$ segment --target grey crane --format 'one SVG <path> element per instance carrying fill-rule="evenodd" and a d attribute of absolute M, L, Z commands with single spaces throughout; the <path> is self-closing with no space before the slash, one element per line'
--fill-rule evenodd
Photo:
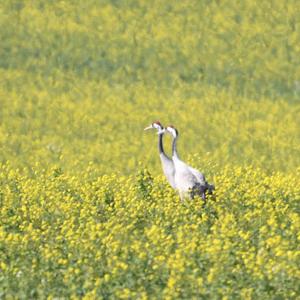
<path fill-rule="evenodd" d="M 207 183 L 204 174 L 193 168 L 184 162 L 179 158 L 176 145 L 178 137 L 178 130 L 172 126 L 168 126 L 165 131 L 169 132 L 173 137 L 172 148 L 172 159 L 174 164 L 175 170 L 175 175 L 174 179 L 176 188 L 182 201 L 183 201 L 186 196 L 188 196 L 193 199 L 197 195 L 201 196 L 204 201 L 206 198 L 206 193 L 207 191 L 210 195 L 214 189 L 213 185 Z"/>
<path fill-rule="evenodd" d="M 143 130 L 156 129 L 158 130 L 157 135 L 158 133 L 158 146 L 160 158 L 164 175 L 171 186 L 175 189 L 175 179 L 174 181 L 175 173 L 175 169 L 173 161 L 170 157 L 168 157 L 164 151 L 163 144 L 163 136 L 165 132 L 165 130 L 161 123 L 159 121 L 155 121 L 157 122 L 154 122 Z"/>

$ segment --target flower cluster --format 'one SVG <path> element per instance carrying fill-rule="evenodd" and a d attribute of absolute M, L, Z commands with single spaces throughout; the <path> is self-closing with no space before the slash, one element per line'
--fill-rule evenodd
<path fill-rule="evenodd" d="M 174 2 L 137 0 L 123 1 L 73 0 L 67 1 L 0 1 L 0 38 L 2 46 L 0 52 L 0 143 L 1 161 L 9 161 L 16 167 L 31 167 L 38 161 L 45 169 L 54 164 L 79 175 L 89 162 L 93 162 L 100 174 L 116 173 L 131 174 L 141 160 L 153 170 L 159 169 L 159 162 L 154 155 L 156 151 L 152 135 L 143 133 L 143 128 L 157 119 L 177 126 L 184 143 L 184 155 L 197 153 L 204 157 L 203 164 L 209 157 L 220 166 L 233 162 L 239 165 L 249 164 L 273 170 L 287 170 L 300 165 L 298 100 L 300 96 L 299 35 L 297 24 L 299 1 L 293 0 L 289 2 L 262 0 L 254 4 L 252 0 L 234 3 L 230 0 L 216 1 L 178 1 Z"/>
<path fill-rule="evenodd" d="M 30 177 L 6 164 L 1 166 L 0 175 L 1 204 L 0 217 L 0 248 L 1 290 L 7 297 L 28 298 L 92 298 L 149 299 L 158 298 L 173 299 L 212 298 L 273 299 L 277 297 L 285 299 L 296 298 L 300 278 L 299 267 L 299 227 L 300 221 L 299 214 L 300 192 L 299 171 L 289 175 L 280 173 L 267 174 L 256 168 L 227 167 L 223 171 L 216 173 L 213 179 L 217 187 L 214 195 L 209 197 L 205 205 L 200 199 L 182 202 L 161 176 L 153 176 L 146 170 L 142 170 L 135 176 L 109 176 L 95 177 L 90 167 L 80 177 L 65 175 L 61 170 L 37 171 Z"/>

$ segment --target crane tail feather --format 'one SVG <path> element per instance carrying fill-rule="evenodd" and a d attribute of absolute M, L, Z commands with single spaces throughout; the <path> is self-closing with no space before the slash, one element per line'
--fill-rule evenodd
<path fill-rule="evenodd" d="M 215 186 L 211 184 L 205 183 L 205 185 L 196 184 L 191 190 L 190 193 L 191 199 L 195 199 L 193 198 L 197 195 L 199 196 L 204 200 L 206 200 L 206 196 L 207 194 L 212 195 L 214 190 L 215 190 Z"/>

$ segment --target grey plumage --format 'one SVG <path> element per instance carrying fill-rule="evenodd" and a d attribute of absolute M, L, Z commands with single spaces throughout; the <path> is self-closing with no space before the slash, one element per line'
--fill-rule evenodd
<path fill-rule="evenodd" d="M 206 198 L 206 193 L 211 194 L 214 189 L 214 186 L 208 183 L 205 178 L 204 174 L 193 168 L 181 160 L 179 158 L 176 145 L 178 136 L 178 132 L 173 126 L 169 126 L 165 129 L 173 136 L 172 149 L 172 159 L 174 164 L 175 170 L 175 175 L 174 179 L 176 188 L 178 191 L 182 201 L 187 196 L 193 199 L 197 195 L 201 196 L 204 201 Z"/>
<path fill-rule="evenodd" d="M 164 133 L 163 131 L 163 133 L 159 133 L 159 148 L 161 163 L 164 175 L 165 175 L 170 185 L 175 189 L 175 180 L 174 182 L 175 169 L 174 165 L 173 160 L 166 155 L 164 151 L 162 141 Z"/>

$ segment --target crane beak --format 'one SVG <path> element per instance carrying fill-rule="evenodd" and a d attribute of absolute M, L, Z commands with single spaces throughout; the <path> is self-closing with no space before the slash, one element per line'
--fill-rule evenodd
<path fill-rule="evenodd" d="M 150 126 L 149 126 L 145 128 L 144 127 L 144 131 L 148 130 L 153 128 L 151 124 Z"/>

